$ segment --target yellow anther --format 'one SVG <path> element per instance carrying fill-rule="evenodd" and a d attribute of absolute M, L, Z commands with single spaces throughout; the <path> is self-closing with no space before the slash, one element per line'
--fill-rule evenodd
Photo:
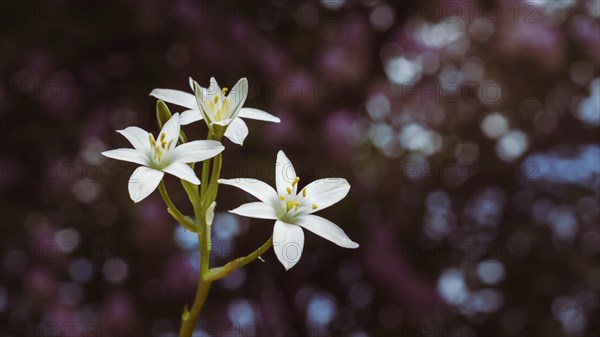
<path fill-rule="evenodd" d="M 229 89 L 225 87 L 223 88 L 222 89 L 222 95 L 225 96 L 226 96 L 226 94 L 228 90 Z"/>
<path fill-rule="evenodd" d="M 298 177 L 296 177 L 293 181 L 291 185 L 293 187 L 299 182 L 300 178 Z"/>
<path fill-rule="evenodd" d="M 218 103 L 219 99 L 219 95 L 215 95 L 214 98 L 214 102 L 215 104 Z"/>
<path fill-rule="evenodd" d="M 164 142 L 165 140 L 166 135 L 165 133 L 161 133 L 160 138 L 161 142 Z"/>
<path fill-rule="evenodd" d="M 170 149 L 172 144 L 174 140 L 173 139 L 169 141 L 167 145 L 167 148 Z"/>
<path fill-rule="evenodd" d="M 290 211 L 290 210 L 296 206 L 295 203 L 296 202 L 291 201 L 287 201 L 286 204 L 286 212 Z"/>
<path fill-rule="evenodd" d="M 292 194 L 290 193 L 292 192 L 290 187 L 286 187 L 286 190 L 288 194 Z"/>
<path fill-rule="evenodd" d="M 282 194 L 280 197 L 279 195 L 279 199 L 282 201 L 286 199 L 285 198 Z"/>
<path fill-rule="evenodd" d="M 152 134 L 149 133 L 148 135 L 149 139 L 149 141 L 152 147 L 155 147 L 156 146 L 156 142 Z"/>
<path fill-rule="evenodd" d="M 302 191 L 302 196 L 305 197 L 306 197 L 306 192 L 307 194 L 306 188 L 303 188 Z"/>
<path fill-rule="evenodd" d="M 300 202 L 297 201 L 294 203 L 295 207 L 296 207 L 300 206 Z"/>
<path fill-rule="evenodd" d="M 161 147 L 164 148 L 165 148 L 167 144 L 166 141 L 162 140 L 164 141 L 161 141 Z"/>
<path fill-rule="evenodd" d="M 312 209 L 314 210 L 318 208 L 317 204 L 312 204 Z"/>

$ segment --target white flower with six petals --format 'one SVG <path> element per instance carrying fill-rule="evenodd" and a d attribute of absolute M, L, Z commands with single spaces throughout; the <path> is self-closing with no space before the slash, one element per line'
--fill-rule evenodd
<path fill-rule="evenodd" d="M 128 183 L 128 189 L 132 200 L 137 203 L 145 198 L 154 191 L 162 179 L 165 172 L 199 186 L 200 181 L 191 167 L 187 163 L 199 162 L 214 157 L 225 149 L 220 142 L 209 140 L 199 140 L 186 143 L 176 146 L 180 133 L 180 117 L 177 112 L 167 121 L 156 139 L 152 134 L 138 127 L 131 127 L 116 131 L 122 134 L 135 148 L 123 148 L 101 152 L 105 156 L 114 159 L 136 163 L 142 165 L 134 171 Z"/>
<path fill-rule="evenodd" d="M 306 229 L 344 248 L 357 248 L 359 245 L 348 237 L 342 229 L 332 222 L 324 218 L 311 214 L 317 211 L 328 207 L 336 203 L 345 197 L 350 190 L 350 186 L 344 178 L 328 178 L 315 181 L 309 184 L 298 192 L 298 180 L 293 165 L 283 152 L 278 151 L 275 176 L 276 180 L 276 190 L 267 184 L 259 180 L 242 178 L 234 179 L 220 179 L 219 183 L 237 187 L 249 193 L 261 201 L 244 204 L 229 212 L 240 215 L 255 218 L 276 220 L 273 232 L 273 244 L 275 253 L 278 259 L 287 270 L 293 267 L 300 259 L 304 244 L 304 234 L 302 228 Z"/>
<path fill-rule="evenodd" d="M 245 123 L 241 118 L 247 118 L 271 122 L 279 123 L 280 119 L 262 110 L 251 108 L 244 108 L 243 105 L 247 97 L 248 91 L 248 83 L 246 78 L 241 78 L 227 95 L 227 88 L 221 89 L 216 80 L 211 77 L 210 81 L 210 85 L 207 89 L 202 87 L 190 77 L 189 80 L 189 85 L 194 94 L 172 89 L 154 89 L 150 95 L 167 102 L 182 106 L 190 110 L 181 112 L 181 125 L 186 125 L 199 120 L 206 119 L 208 126 L 218 125 L 226 128 L 224 135 L 236 144 L 242 145 L 248 133 L 248 129 Z"/>

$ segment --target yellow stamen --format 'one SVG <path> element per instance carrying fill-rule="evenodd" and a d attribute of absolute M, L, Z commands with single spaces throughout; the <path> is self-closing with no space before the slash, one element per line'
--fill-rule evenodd
<path fill-rule="evenodd" d="M 293 181 L 291 185 L 293 187 L 297 184 L 300 179 L 299 177 L 296 177 Z"/>
<path fill-rule="evenodd" d="M 286 204 L 286 212 L 290 211 L 295 205 L 296 207 L 295 202 L 291 201 L 287 201 Z"/>
<path fill-rule="evenodd" d="M 286 190 L 288 194 L 292 194 L 290 193 L 292 192 L 290 187 L 286 187 Z"/>
<path fill-rule="evenodd" d="M 285 198 L 282 194 L 280 197 L 279 195 L 279 199 L 282 201 L 286 199 Z"/>
<path fill-rule="evenodd" d="M 222 89 L 222 95 L 225 96 L 226 96 L 226 94 L 228 90 L 229 89 L 225 87 L 223 88 Z"/>
<path fill-rule="evenodd" d="M 318 208 L 317 204 L 312 204 L 312 209 L 314 210 Z"/>
<path fill-rule="evenodd" d="M 160 138 L 161 142 L 164 142 L 165 140 L 166 135 L 165 133 L 161 133 Z"/>
<path fill-rule="evenodd" d="M 152 134 L 149 133 L 148 135 L 149 139 L 149 141 L 152 147 L 155 147 L 156 146 L 156 142 Z"/>
<path fill-rule="evenodd" d="M 219 97 L 220 96 L 216 95 L 214 97 L 214 102 L 215 104 L 218 103 L 219 99 Z"/>
<path fill-rule="evenodd" d="M 167 148 L 170 149 L 172 144 L 174 140 L 173 139 L 169 141 L 167 145 Z"/>
<path fill-rule="evenodd" d="M 307 194 L 306 188 L 303 188 L 302 191 L 302 196 L 305 197 L 306 197 L 306 192 Z"/>
<path fill-rule="evenodd" d="M 297 202 L 294 202 L 295 207 L 299 207 L 300 206 L 300 202 L 296 201 Z"/>

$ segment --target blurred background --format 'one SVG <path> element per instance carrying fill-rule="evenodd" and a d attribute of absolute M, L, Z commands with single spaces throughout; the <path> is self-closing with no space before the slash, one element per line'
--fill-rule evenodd
<path fill-rule="evenodd" d="M 154 87 L 187 90 L 189 75 L 206 87 L 211 75 L 227 88 L 245 76 L 251 86 L 246 106 L 263 109 L 281 118 L 281 125 L 248 120 L 250 132 L 243 148 L 225 140 L 223 178 L 250 177 L 273 183 L 275 153 L 282 148 L 296 166 L 302 184 L 321 177 L 346 177 L 352 185 L 351 193 L 340 203 L 322 212 L 362 246 L 356 250 L 346 250 L 309 233 L 301 261 L 287 273 L 270 250 L 264 258 L 214 284 L 197 330 L 197 336 L 591 336 L 600 335 L 599 307 L 600 275 L 600 2 L 567 0 L 499 1 L 397 1 L 369 0 L 271 1 L 0 1 L 0 112 L 2 141 L 0 145 L 0 336 L 175 336 L 184 304 L 193 300 L 199 261 L 195 238 L 170 218 L 157 192 L 136 206 L 129 198 L 126 185 L 135 165 L 102 158 L 102 150 L 130 146 L 115 130 L 135 124 L 156 134 Z M 221 188 L 213 232 L 214 266 L 251 252 L 270 236 L 272 222 L 238 217 L 225 212 L 250 199 L 238 189 Z M 167 187 L 181 210 L 191 211 L 180 184 L 169 177 Z M 190 137 L 205 137 L 206 125 L 197 122 L 184 128 Z M 184 110 L 171 104 L 173 113 Z"/>

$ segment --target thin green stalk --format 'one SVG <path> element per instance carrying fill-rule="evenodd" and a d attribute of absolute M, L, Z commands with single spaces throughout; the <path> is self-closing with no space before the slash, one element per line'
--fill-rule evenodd
<path fill-rule="evenodd" d="M 174 204 L 170 198 L 168 194 L 163 181 L 161 181 L 159 185 L 159 191 L 164 201 L 167 206 L 167 210 L 170 215 L 176 220 L 182 224 L 185 229 L 197 233 L 199 228 L 197 224 L 190 218 L 182 214 Z"/>
<path fill-rule="evenodd" d="M 212 282 L 223 278 L 227 276 L 232 272 L 252 262 L 258 258 L 266 252 L 266 251 L 273 246 L 272 235 L 263 245 L 253 252 L 247 256 L 241 257 L 229 262 L 223 266 L 210 269 L 209 273 L 205 276 L 207 281 Z"/>

